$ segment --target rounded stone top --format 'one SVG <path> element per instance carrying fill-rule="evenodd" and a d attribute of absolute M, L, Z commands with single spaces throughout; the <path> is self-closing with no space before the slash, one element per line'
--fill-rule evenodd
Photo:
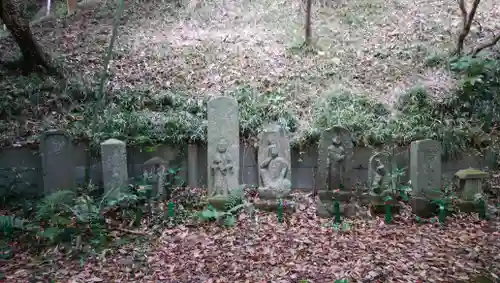
<path fill-rule="evenodd" d="M 481 179 L 485 178 L 489 176 L 489 173 L 477 169 L 469 168 L 467 169 L 462 169 L 455 173 L 455 176 L 462 180 L 473 179 Z"/>
<path fill-rule="evenodd" d="M 117 144 L 121 145 L 126 143 L 120 140 L 116 139 L 111 138 L 113 139 L 109 139 L 103 142 L 102 141 L 102 145 L 108 145 Z"/>

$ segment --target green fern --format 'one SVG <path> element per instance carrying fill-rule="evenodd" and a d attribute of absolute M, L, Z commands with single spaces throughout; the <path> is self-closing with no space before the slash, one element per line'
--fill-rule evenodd
<path fill-rule="evenodd" d="M 225 211 L 229 211 L 233 209 L 235 207 L 243 203 L 243 198 L 244 192 L 242 188 L 238 188 L 231 191 L 228 197 L 228 199 L 224 206 L 225 210 Z"/>
<path fill-rule="evenodd" d="M 43 198 L 37 207 L 36 212 L 36 216 L 37 220 L 50 219 L 61 212 L 66 205 L 73 205 L 76 195 L 73 191 L 64 190 L 62 191 L 58 191 L 51 194 Z"/>

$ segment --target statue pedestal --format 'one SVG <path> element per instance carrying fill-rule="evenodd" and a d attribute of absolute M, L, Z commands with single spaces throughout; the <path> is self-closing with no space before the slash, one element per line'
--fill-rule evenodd
<path fill-rule="evenodd" d="M 320 200 L 318 200 L 316 204 L 316 215 L 322 217 L 327 218 L 334 217 L 335 215 L 334 210 L 334 206 L 332 201 L 325 203 Z M 357 210 L 355 204 L 351 203 L 340 203 L 340 212 L 342 216 L 347 217 L 352 217 L 356 216 Z"/>
<path fill-rule="evenodd" d="M 270 212 L 274 212 L 278 210 L 278 205 L 280 204 L 276 201 L 278 200 L 262 199 L 257 199 L 259 200 L 255 200 L 254 205 L 257 209 Z M 283 212 L 295 212 L 297 206 L 295 202 L 283 199 L 282 208 L 283 208 Z"/>
<path fill-rule="evenodd" d="M 207 200 L 207 202 L 211 205 L 217 210 L 225 210 L 225 206 L 226 204 L 229 200 L 229 196 L 227 195 L 215 195 L 217 196 L 209 197 Z"/>
<path fill-rule="evenodd" d="M 342 216 L 348 217 L 352 217 L 356 215 L 356 207 L 354 203 L 350 203 L 354 197 L 354 193 L 350 191 L 340 191 L 336 192 L 328 190 L 324 190 L 318 192 L 319 199 L 316 205 L 316 214 L 321 217 L 334 217 L 334 199 L 338 201 L 340 205 L 340 212 Z"/>

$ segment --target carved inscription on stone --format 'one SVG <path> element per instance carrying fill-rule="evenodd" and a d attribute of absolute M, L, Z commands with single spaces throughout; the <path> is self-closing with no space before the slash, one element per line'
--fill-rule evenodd
<path fill-rule="evenodd" d="M 410 176 L 413 193 L 415 195 L 419 195 L 431 193 L 435 190 L 440 189 L 441 183 L 441 146 L 438 141 L 430 140 L 421 140 L 412 142 L 410 149 Z"/>

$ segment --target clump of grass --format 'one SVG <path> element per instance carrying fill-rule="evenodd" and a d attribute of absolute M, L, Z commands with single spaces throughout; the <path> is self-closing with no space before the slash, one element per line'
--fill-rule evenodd
<path fill-rule="evenodd" d="M 321 131 L 335 125 L 340 125 L 345 127 L 352 132 L 356 142 L 359 144 L 369 144 L 380 143 L 388 139 L 386 135 L 382 130 L 388 123 L 390 116 L 390 111 L 382 104 L 364 97 L 359 96 L 347 93 L 332 93 L 320 99 L 313 107 L 313 124 L 316 129 L 308 135 L 312 140 L 316 139 Z"/>

